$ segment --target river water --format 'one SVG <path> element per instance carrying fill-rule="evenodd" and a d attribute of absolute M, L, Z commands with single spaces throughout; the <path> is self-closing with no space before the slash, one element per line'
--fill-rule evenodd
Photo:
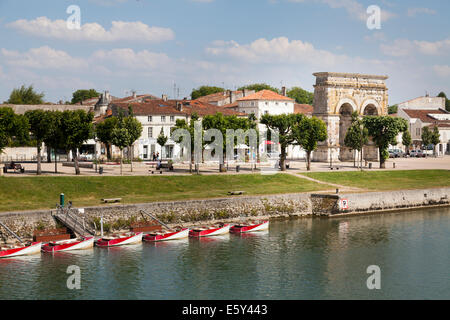
<path fill-rule="evenodd" d="M 303 219 L 272 221 L 268 232 L 249 234 L 244 236 L 228 235 L 218 238 L 192 239 L 154 244 L 145 243 L 133 246 L 108 249 L 95 248 L 88 251 L 47 254 L 11 259 L 0 259 L 0 299 L 234 299 L 450 299 L 450 208 L 440 208 L 388 214 L 334 219 Z M 79 266 L 81 289 L 68 290 L 67 281 L 71 274 L 67 273 L 68 266 Z M 374 265 L 379 267 L 381 289 L 368 290 L 367 279 L 374 275 L 367 273 L 367 268 Z"/>

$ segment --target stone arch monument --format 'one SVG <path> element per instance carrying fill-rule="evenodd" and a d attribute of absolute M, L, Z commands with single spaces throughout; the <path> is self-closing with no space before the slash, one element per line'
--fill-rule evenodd
<path fill-rule="evenodd" d="M 319 144 L 318 149 L 314 152 L 313 161 L 329 162 L 330 160 L 335 161 L 352 161 L 354 156 L 353 152 L 349 148 L 344 145 L 344 141 L 346 133 L 351 124 L 351 115 L 355 110 L 360 116 L 369 115 L 387 115 L 388 103 L 388 90 L 385 82 L 388 78 L 387 76 L 341 73 L 322 72 L 313 74 L 316 78 L 314 97 L 314 110 L 313 115 L 321 119 L 326 123 L 328 132 L 328 137 L 327 141 Z M 376 162 L 379 158 L 378 150 L 371 142 L 363 149 L 363 157 L 367 160 Z"/>

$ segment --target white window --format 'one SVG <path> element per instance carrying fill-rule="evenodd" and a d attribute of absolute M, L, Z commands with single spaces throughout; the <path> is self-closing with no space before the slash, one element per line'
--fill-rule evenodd
<path fill-rule="evenodd" d="M 175 117 L 174 116 L 170 116 L 170 122 L 174 122 L 175 121 Z"/>
<path fill-rule="evenodd" d="M 267 115 L 269 113 L 268 110 L 265 110 L 264 113 L 265 114 Z"/>
<path fill-rule="evenodd" d="M 166 121 L 166 117 L 165 116 L 161 116 L 161 122 L 165 122 Z"/>
<path fill-rule="evenodd" d="M 153 127 L 148 127 L 148 138 L 153 138 Z"/>
<path fill-rule="evenodd" d="M 148 116 L 148 122 L 152 122 L 152 116 Z"/>

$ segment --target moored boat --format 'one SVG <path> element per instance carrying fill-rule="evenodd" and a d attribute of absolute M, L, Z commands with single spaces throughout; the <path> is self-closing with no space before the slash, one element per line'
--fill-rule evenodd
<path fill-rule="evenodd" d="M 128 233 L 120 235 L 100 238 L 95 243 L 96 246 L 101 247 L 109 247 L 127 245 L 136 244 L 142 242 L 143 235 L 142 231 L 137 233 Z"/>
<path fill-rule="evenodd" d="M 187 238 L 189 235 L 189 228 L 185 228 L 174 232 L 162 233 L 153 233 L 145 235 L 143 238 L 144 241 L 155 242 L 162 241 L 177 240 Z"/>
<path fill-rule="evenodd" d="M 42 251 L 47 252 L 59 252 L 75 250 L 82 250 L 92 248 L 94 244 L 94 237 L 85 237 L 87 238 L 82 238 L 76 239 L 66 240 L 50 242 L 49 243 L 42 246 Z"/>
<path fill-rule="evenodd" d="M 231 226 L 230 224 L 224 224 L 226 225 L 218 226 L 214 226 L 211 228 L 198 228 L 190 230 L 189 235 L 191 237 L 201 237 L 214 236 L 221 235 L 229 233 Z"/>
<path fill-rule="evenodd" d="M 41 250 L 42 242 L 33 242 L 33 243 L 26 245 L 19 245 L 0 247 L 0 258 L 6 258 L 19 256 L 26 255 L 30 255 L 39 253 Z"/>
<path fill-rule="evenodd" d="M 267 230 L 269 227 L 269 222 L 268 220 L 256 224 L 246 225 L 236 225 L 230 228 L 230 232 L 233 233 L 243 233 L 260 231 Z"/>

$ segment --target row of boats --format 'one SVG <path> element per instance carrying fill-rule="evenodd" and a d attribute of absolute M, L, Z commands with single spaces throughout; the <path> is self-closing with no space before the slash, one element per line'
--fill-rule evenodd
<path fill-rule="evenodd" d="M 269 227 L 269 221 L 264 221 L 246 225 L 235 225 L 227 224 L 211 227 L 195 228 L 191 229 L 187 228 L 182 228 L 178 230 L 169 232 L 161 232 L 145 234 L 141 232 L 133 233 L 128 233 L 106 237 L 102 237 L 96 240 L 94 237 L 85 237 L 74 239 L 57 241 L 53 241 L 45 244 L 41 242 L 36 242 L 29 244 L 6 247 L 0 247 L 0 258 L 6 258 L 24 255 L 38 254 L 41 251 L 49 253 L 88 249 L 94 246 L 105 248 L 126 245 L 136 244 L 143 241 L 152 242 L 168 241 L 173 240 L 178 240 L 190 237 L 197 238 L 223 235 L 229 233 L 240 234 L 267 230 Z"/>

